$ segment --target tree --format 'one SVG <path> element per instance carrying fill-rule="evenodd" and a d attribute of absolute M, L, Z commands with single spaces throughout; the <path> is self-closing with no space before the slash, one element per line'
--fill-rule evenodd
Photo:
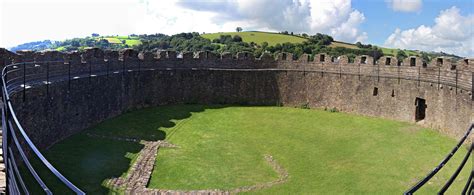
<path fill-rule="evenodd" d="M 269 43 L 268 45 L 268 42 L 263 42 L 262 45 L 261 45 L 264 50 L 268 47 Z"/>
<path fill-rule="evenodd" d="M 398 61 L 402 61 L 404 59 L 408 57 L 406 53 L 402 50 L 398 50 L 397 55 L 396 53 L 396 57 Z"/>
<path fill-rule="evenodd" d="M 236 30 L 237 32 L 241 32 L 243 29 L 241 27 L 237 27 Z"/>
<path fill-rule="evenodd" d="M 235 35 L 232 39 L 233 42 L 242 42 L 242 38 L 238 35 Z"/>
<path fill-rule="evenodd" d="M 101 36 L 97 33 L 92 33 L 92 37 L 98 37 Z"/>

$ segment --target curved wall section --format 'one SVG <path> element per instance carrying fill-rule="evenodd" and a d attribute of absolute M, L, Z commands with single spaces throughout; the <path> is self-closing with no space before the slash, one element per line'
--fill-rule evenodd
<path fill-rule="evenodd" d="M 232 104 L 307 106 L 314 108 L 335 108 L 342 111 L 412 122 L 419 120 L 420 124 L 438 129 L 451 136 L 459 136 L 470 123 L 472 116 L 472 60 L 465 60 L 454 62 L 447 58 L 436 59 L 430 63 L 424 63 L 416 57 L 407 58 L 404 62 L 397 62 L 395 58 L 383 57 L 375 63 L 369 56 L 358 56 L 351 64 L 346 56 L 336 58 L 322 54 L 314 56 L 314 62 L 305 54 L 295 61 L 290 54 L 280 54 L 276 59 L 271 56 L 265 55 L 258 59 L 247 53 L 241 53 L 236 56 L 225 54 L 220 56 L 206 52 L 182 54 L 180 59 L 175 52 L 139 53 L 133 50 L 109 51 L 92 49 L 85 52 L 67 54 L 55 52 L 38 53 L 26 52 L 15 54 L 0 50 L 0 57 L 4 63 L 36 61 L 36 63 L 16 67 L 9 77 L 9 86 L 14 107 L 22 124 L 38 147 L 46 148 L 58 141 L 109 118 L 122 114 L 128 110 L 167 104 L 194 103 L 209 104 L 215 103 Z M 416 118 L 421 104 L 424 108 L 424 119 Z"/>

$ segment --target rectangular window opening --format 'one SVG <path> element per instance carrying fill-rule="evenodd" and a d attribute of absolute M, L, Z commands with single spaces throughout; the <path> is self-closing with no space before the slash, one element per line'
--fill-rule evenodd
<path fill-rule="evenodd" d="M 427 109 L 426 101 L 425 99 L 419 98 L 417 97 L 415 101 L 416 110 L 415 113 L 415 120 L 416 122 L 424 120 L 426 116 L 426 107 Z"/>
<path fill-rule="evenodd" d="M 416 66 L 416 58 L 411 58 L 410 61 L 410 66 Z"/>
<path fill-rule="evenodd" d="M 324 62 L 325 60 L 325 55 L 320 55 L 320 62 Z"/>
<path fill-rule="evenodd" d="M 385 65 L 391 65 L 391 58 L 386 58 Z"/>
<path fill-rule="evenodd" d="M 439 66 L 443 65 L 443 59 L 442 58 L 438 58 L 437 61 L 437 65 Z"/>
<path fill-rule="evenodd" d="M 361 64 L 366 64 L 367 62 L 367 57 L 362 57 L 361 60 Z"/>
<path fill-rule="evenodd" d="M 377 96 L 378 94 L 378 88 L 376 87 L 374 87 L 373 92 L 373 96 Z"/>

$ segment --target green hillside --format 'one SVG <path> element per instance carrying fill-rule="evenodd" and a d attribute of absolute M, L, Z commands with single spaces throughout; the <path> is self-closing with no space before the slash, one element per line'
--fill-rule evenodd
<path fill-rule="evenodd" d="M 301 43 L 307 40 L 307 39 L 300 37 L 289 35 L 275 33 L 263 32 L 226 32 L 224 33 L 220 33 L 202 34 L 201 36 L 210 40 L 217 39 L 222 35 L 230 35 L 232 36 L 237 35 L 241 36 L 243 41 L 248 43 L 252 42 L 256 43 L 260 45 L 264 42 L 268 42 L 269 46 L 273 46 L 279 43 L 281 44 L 289 42 L 292 43 Z"/>
<path fill-rule="evenodd" d="M 274 46 L 277 44 L 281 44 L 289 42 L 292 43 L 301 43 L 308 40 L 308 39 L 302 37 L 291 35 L 282 34 L 267 32 L 222 32 L 218 33 L 202 34 L 201 36 L 212 41 L 214 39 L 218 39 L 222 35 L 230 35 L 232 36 L 237 35 L 241 36 L 243 41 L 249 43 L 253 42 L 260 45 L 264 42 L 268 42 L 269 46 Z M 334 48 L 339 47 L 351 49 L 360 49 L 354 44 L 337 41 L 334 41 L 328 46 Z M 384 55 L 390 55 L 395 56 L 399 49 L 394 49 L 390 48 L 378 47 L 382 49 Z M 406 54 L 410 56 L 415 56 L 420 54 L 416 51 L 408 50 L 404 50 Z"/>
<path fill-rule="evenodd" d="M 109 43 L 114 44 L 122 44 L 127 45 L 131 47 L 138 45 L 139 45 L 142 43 L 139 39 L 139 37 L 129 36 L 105 36 L 107 37 L 102 37 L 98 39 L 106 39 Z"/>
<path fill-rule="evenodd" d="M 335 47 L 340 47 L 352 49 L 359 49 L 356 45 L 348 43 L 336 41 L 332 42 L 329 46 L 330 47 L 337 48 Z"/>
<path fill-rule="evenodd" d="M 286 52 L 294 54 L 295 59 L 305 53 L 308 54 L 326 53 L 334 56 L 347 55 L 353 58 L 358 55 L 369 55 L 378 58 L 382 56 L 396 56 L 401 50 L 399 57 L 418 56 L 422 57 L 427 61 L 437 56 L 451 56 L 455 58 L 460 58 L 460 57 L 443 53 L 425 52 L 410 50 L 404 50 L 380 47 L 375 45 L 359 43 L 353 44 L 334 40 L 331 36 L 318 33 L 313 35 L 299 34 L 291 35 L 286 32 L 280 33 L 268 32 L 248 31 L 246 32 L 224 32 L 204 34 L 195 33 L 183 33 L 172 35 L 161 34 L 118 36 L 119 35 L 107 36 L 94 36 L 82 38 L 76 38 L 58 42 L 50 45 L 47 49 L 51 49 L 59 51 L 70 51 L 81 50 L 92 47 L 115 50 L 126 48 L 133 48 L 142 51 L 173 50 L 183 52 L 209 51 L 217 53 L 221 53 L 228 52 L 234 54 L 241 52 L 248 52 L 252 53 L 256 56 L 260 56 L 265 52 L 273 54 L 281 52 Z M 268 45 L 262 44 L 266 42 Z"/>

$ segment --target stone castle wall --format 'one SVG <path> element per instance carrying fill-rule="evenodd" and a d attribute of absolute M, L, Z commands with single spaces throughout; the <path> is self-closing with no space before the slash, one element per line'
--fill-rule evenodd
<path fill-rule="evenodd" d="M 133 50 L 109 51 L 93 49 L 84 52 L 67 54 L 56 52 L 34 53 L 25 51 L 17 55 L 0 49 L 0 59 L 3 64 L 21 63 L 10 68 L 10 73 L 7 78 L 11 87 L 11 97 L 16 112 L 24 128 L 38 147 L 45 148 L 75 133 L 132 109 L 169 104 L 194 103 L 209 104 L 234 104 L 308 106 L 312 108 L 335 108 L 341 111 L 394 119 L 402 121 L 415 122 L 415 98 L 422 98 L 426 100 L 426 118 L 419 123 L 428 127 L 435 128 L 453 137 L 459 137 L 472 122 L 472 60 L 463 60 L 455 62 L 447 58 L 434 59 L 431 63 L 423 63 L 420 58 L 410 57 L 402 62 L 390 57 L 383 57 L 376 62 L 368 56 L 359 56 L 351 64 L 346 56 L 336 58 L 323 54 L 316 55 L 313 60 L 306 54 L 296 60 L 289 54 L 281 54 L 274 58 L 268 54 L 257 59 L 249 53 L 241 53 L 235 56 L 224 54 L 220 56 L 209 52 L 185 53 L 178 58 L 176 52 L 139 53 Z M 37 61 L 23 66 L 21 62 Z"/>

